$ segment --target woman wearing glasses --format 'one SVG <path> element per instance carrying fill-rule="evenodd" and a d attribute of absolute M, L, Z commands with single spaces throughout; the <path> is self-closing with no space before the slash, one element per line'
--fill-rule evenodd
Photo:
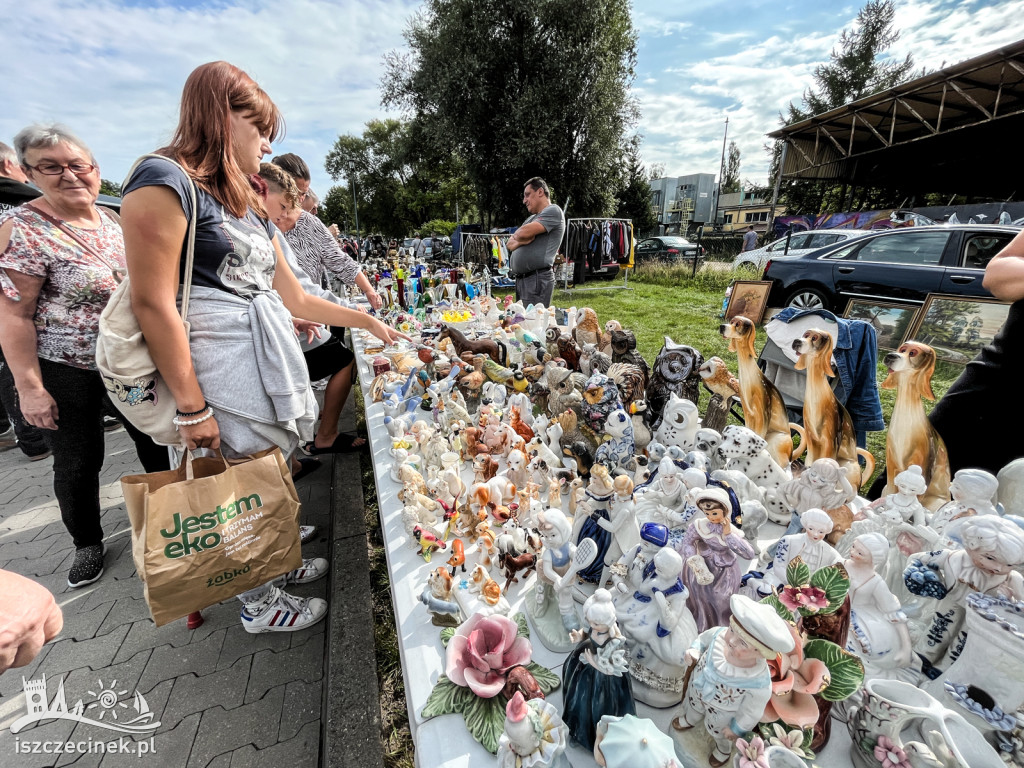
<path fill-rule="evenodd" d="M 110 212 L 96 207 L 101 175 L 88 147 L 65 127 L 33 125 L 20 132 L 14 141 L 18 162 L 43 195 L 6 213 L 0 227 L 0 344 L 15 381 L 23 416 L 30 424 L 43 429 L 54 459 L 54 491 L 65 523 L 77 550 L 67 581 L 71 588 L 95 582 L 103 573 L 103 533 L 100 521 L 99 476 L 104 457 L 103 404 L 107 395 L 94 359 L 99 317 L 116 285 L 114 272 L 125 268 L 124 245 L 119 225 Z M 168 469 L 167 451 L 126 423 L 146 471 Z"/>

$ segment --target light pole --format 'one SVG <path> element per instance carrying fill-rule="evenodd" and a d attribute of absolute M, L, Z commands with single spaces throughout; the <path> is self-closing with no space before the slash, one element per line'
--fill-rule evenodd
<path fill-rule="evenodd" d="M 354 210 L 355 225 L 357 230 L 357 241 L 361 241 L 361 235 L 358 217 L 358 209 L 356 193 L 355 162 L 352 160 L 348 161 L 349 176 L 352 187 Z"/>

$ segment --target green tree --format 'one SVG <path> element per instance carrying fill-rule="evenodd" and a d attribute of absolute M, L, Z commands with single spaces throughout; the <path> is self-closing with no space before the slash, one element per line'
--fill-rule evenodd
<path fill-rule="evenodd" d="M 121 197 L 121 184 L 110 180 L 101 178 L 101 183 L 99 193 L 116 197 Z"/>
<path fill-rule="evenodd" d="M 734 140 L 729 143 L 723 175 L 721 182 L 721 189 L 722 193 L 732 193 L 740 191 L 740 151 Z"/>
<path fill-rule="evenodd" d="M 543 176 L 551 185 L 557 203 L 568 203 L 572 215 L 600 215 L 614 210 L 614 185 L 628 142 L 625 136 L 638 117 L 635 101 L 629 96 L 636 60 L 636 41 L 628 0 L 520 0 L 427 0 L 404 31 L 409 51 L 388 53 L 381 89 L 385 106 L 402 108 L 422 126 L 424 138 L 439 152 L 463 157 L 482 211 L 489 213 L 490 223 L 516 223 L 526 215 L 521 202 L 523 183 L 532 176 Z"/>
<path fill-rule="evenodd" d="M 334 185 L 330 188 L 318 207 L 318 216 L 326 225 L 337 224 L 342 232 L 350 232 L 354 234 L 356 230 L 353 212 L 351 186 Z"/>
<path fill-rule="evenodd" d="M 832 50 L 829 62 L 816 67 L 813 73 L 815 86 L 805 90 L 801 105 L 790 102 L 785 115 L 780 115 L 781 125 L 789 125 L 900 84 L 913 77 L 914 62 L 911 54 L 900 60 L 889 57 L 886 51 L 899 39 L 900 33 L 894 28 L 895 0 L 869 0 L 860 11 L 852 27 L 842 31 L 837 47 Z M 863 188 L 848 196 L 846 185 L 818 182 L 783 180 L 779 197 L 790 213 L 816 214 L 828 211 L 861 210 L 898 205 L 906 197 L 897 190 Z M 781 142 L 776 142 L 768 149 L 772 155 L 771 178 L 775 178 L 781 156 Z"/>
<path fill-rule="evenodd" d="M 653 231 L 657 225 L 657 218 L 651 204 L 652 190 L 650 184 L 650 178 L 640 158 L 637 145 L 635 143 L 626 157 L 622 173 L 623 179 L 616 195 L 615 217 L 632 219 L 637 237 Z"/>

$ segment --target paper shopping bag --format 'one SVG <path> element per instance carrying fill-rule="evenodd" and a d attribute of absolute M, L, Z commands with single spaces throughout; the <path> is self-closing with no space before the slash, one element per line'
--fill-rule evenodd
<path fill-rule="evenodd" d="M 191 458 L 187 453 L 177 470 L 123 477 L 121 483 L 132 528 L 132 555 L 155 623 L 159 626 L 232 597 L 302 566 L 298 525 L 299 501 L 288 467 L 278 447 L 235 462 L 222 458 Z"/>

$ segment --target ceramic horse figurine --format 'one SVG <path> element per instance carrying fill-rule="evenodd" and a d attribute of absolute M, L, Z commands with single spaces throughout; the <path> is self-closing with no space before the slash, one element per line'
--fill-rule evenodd
<path fill-rule="evenodd" d="M 442 328 L 437 340 L 449 339 L 456 350 L 460 359 L 465 352 L 476 354 L 486 355 L 497 364 L 506 365 L 507 357 L 507 349 L 504 344 L 492 338 L 483 338 L 471 340 L 458 329 L 446 324 Z"/>

